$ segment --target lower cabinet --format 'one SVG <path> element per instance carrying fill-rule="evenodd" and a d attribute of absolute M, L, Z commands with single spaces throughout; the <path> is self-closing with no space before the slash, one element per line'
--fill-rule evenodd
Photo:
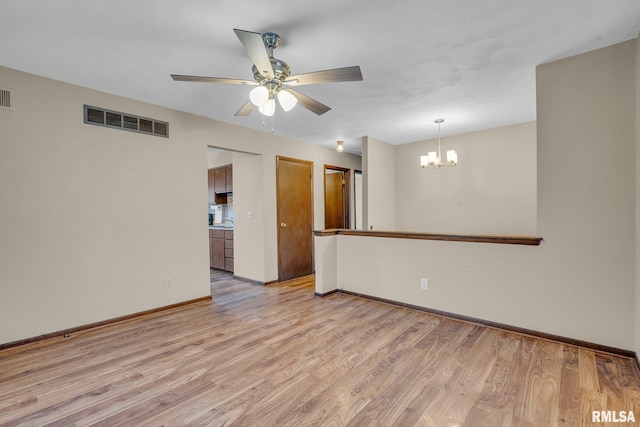
<path fill-rule="evenodd" d="M 209 229 L 210 259 L 210 267 L 213 268 L 233 272 L 234 268 L 233 249 L 233 230 L 221 230 Z"/>
<path fill-rule="evenodd" d="M 224 269 L 233 273 L 234 269 L 234 259 L 233 236 L 233 230 L 225 230 L 224 259 L 225 265 Z"/>

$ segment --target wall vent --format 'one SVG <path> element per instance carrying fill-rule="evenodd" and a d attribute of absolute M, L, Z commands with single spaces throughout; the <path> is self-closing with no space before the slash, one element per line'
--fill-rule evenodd
<path fill-rule="evenodd" d="M 14 91 L 10 89 L 2 88 L 0 86 L 0 109 L 15 110 L 15 100 Z"/>
<path fill-rule="evenodd" d="M 120 112 L 109 110 L 103 108 L 86 105 L 84 105 L 84 123 L 94 125 L 113 128 L 168 138 L 169 123 L 157 120 Z"/>

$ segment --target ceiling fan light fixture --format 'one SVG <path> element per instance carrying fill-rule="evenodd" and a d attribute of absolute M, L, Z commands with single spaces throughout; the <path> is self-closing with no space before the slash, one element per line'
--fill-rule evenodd
<path fill-rule="evenodd" d="M 266 101 L 263 105 L 259 106 L 259 112 L 266 116 L 273 116 L 275 112 L 275 101 L 272 97 Z"/>
<path fill-rule="evenodd" d="M 258 86 L 250 91 L 249 97 L 251 102 L 258 107 L 262 107 L 269 99 L 269 91 L 266 87 L 262 86 Z"/>
<path fill-rule="evenodd" d="M 297 103 L 297 98 L 292 94 L 284 90 L 282 90 L 277 93 L 278 100 L 281 106 L 285 112 L 289 111 L 294 108 Z"/>

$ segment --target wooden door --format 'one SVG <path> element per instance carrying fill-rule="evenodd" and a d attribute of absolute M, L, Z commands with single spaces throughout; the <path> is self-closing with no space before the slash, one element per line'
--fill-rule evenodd
<path fill-rule="evenodd" d="M 312 180 L 313 162 L 287 158 L 277 156 L 276 161 L 276 182 L 278 241 L 278 258 L 279 280 L 282 281 L 311 274 L 313 273 L 313 201 Z"/>
<path fill-rule="evenodd" d="M 334 166 L 325 165 L 324 169 L 325 183 L 324 189 L 325 191 L 325 229 L 332 229 L 337 228 L 342 229 L 346 229 L 350 228 L 349 193 L 349 182 L 350 170 Z"/>

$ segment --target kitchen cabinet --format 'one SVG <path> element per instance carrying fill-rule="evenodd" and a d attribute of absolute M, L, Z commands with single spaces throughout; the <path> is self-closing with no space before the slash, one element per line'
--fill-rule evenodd
<path fill-rule="evenodd" d="M 208 202 L 211 203 L 215 203 L 215 199 L 214 180 L 214 169 L 209 169 L 208 172 Z"/>
<path fill-rule="evenodd" d="M 234 272 L 233 238 L 233 230 L 225 230 L 209 229 L 210 257 L 210 267 L 212 268 Z"/>
<path fill-rule="evenodd" d="M 227 193 L 233 193 L 233 181 L 232 164 L 215 168 L 213 168 L 208 170 L 208 198 L 209 203 L 223 204 L 227 204 Z"/>
<path fill-rule="evenodd" d="M 226 166 L 225 167 L 225 190 L 228 194 L 229 193 L 233 192 L 233 182 L 232 165 L 228 165 Z"/>
<path fill-rule="evenodd" d="M 234 271 L 234 260 L 233 237 L 233 230 L 225 230 L 224 257 L 224 261 L 225 265 L 224 270 L 232 272 Z"/>
<path fill-rule="evenodd" d="M 226 180 L 225 167 L 214 168 L 214 189 L 215 193 L 226 193 Z"/>
<path fill-rule="evenodd" d="M 225 267 L 225 255 L 224 253 L 225 249 L 224 230 L 217 230 L 209 229 L 210 257 L 210 267 L 223 270 Z"/>
<path fill-rule="evenodd" d="M 233 186 L 232 165 L 227 165 L 211 169 L 213 177 L 209 185 L 213 184 L 214 193 L 219 194 L 229 193 L 233 192 Z"/>

